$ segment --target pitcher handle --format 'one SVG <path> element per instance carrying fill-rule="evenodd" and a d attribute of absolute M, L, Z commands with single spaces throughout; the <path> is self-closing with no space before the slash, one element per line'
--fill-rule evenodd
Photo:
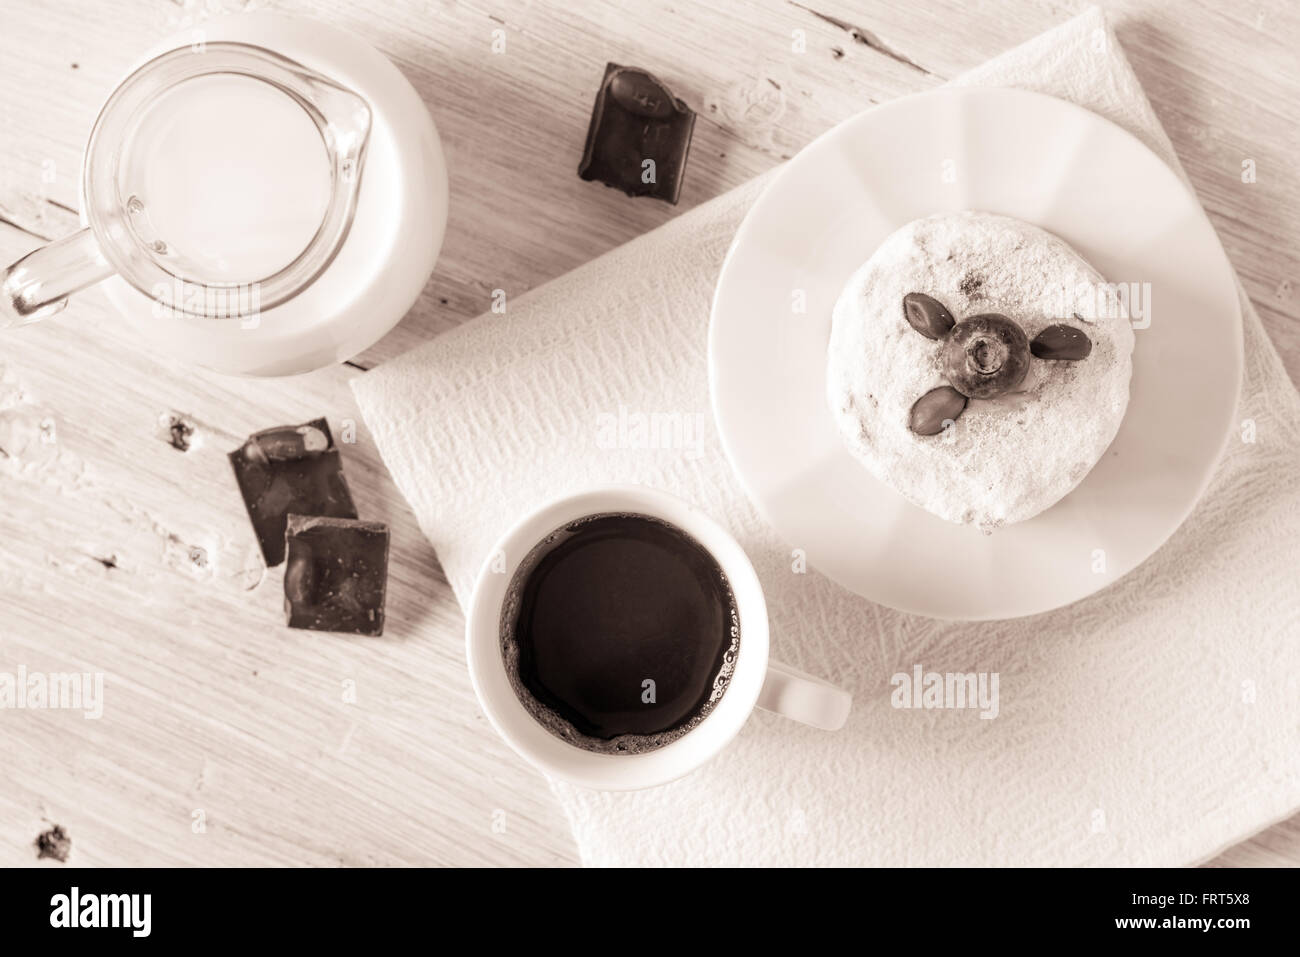
<path fill-rule="evenodd" d="M 22 326 L 53 316 L 65 308 L 70 295 L 113 274 L 114 270 L 104 257 L 90 228 L 83 229 L 38 248 L 19 259 L 0 274 L 0 329 Z"/>

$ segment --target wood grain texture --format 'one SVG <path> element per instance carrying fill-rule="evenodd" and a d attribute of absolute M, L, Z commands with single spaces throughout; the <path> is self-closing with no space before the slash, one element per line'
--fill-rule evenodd
<path fill-rule="evenodd" d="M 566 825 L 540 777 L 521 767 L 484 723 L 464 672 L 461 616 L 430 549 L 384 471 L 350 398 L 348 365 L 279 381 L 236 380 L 184 368 L 119 331 L 103 295 L 80 295 L 64 317 L 2 338 L 0 363 L 0 670 L 105 672 L 103 719 L 62 711 L 0 711 L 0 865 L 34 863 L 33 838 L 53 822 L 68 830 L 77 864 L 573 864 L 577 858 Z M 567 3 L 483 0 L 443 3 L 287 0 L 247 5 L 315 15 L 361 35 L 392 58 L 417 88 L 437 121 L 449 160 L 453 201 L 446 244 L 435 275 L 405 322 L 355 362 L 367 368 L 484 311 L 497 287 L 515 296 L 778 164 L 838 121 L 870 105 L 934 86 L 1080 11 L 1082 1 L 896 4 L 882 0 Z M 1240 5 L 1124 0 L 1107 4 L 1126 50 L 1294 380 L 1300 377 L 1300 188 L 1294 157 L 1300 154 L 1300 7 L 1282 0 Z M 0 261 L 74 228 L 79 155 L 101 99 L 136 54 L 162 35 L 242 4 L 160 0 L 67 3 L 5 0 L 0 64 Z M 343 457 L 361 515 L 393 526 L 388 634 L 378 640 L 288 631 L 281 621 L 280 570 L 264 572 L 223 455 L 254 429 L 321 416 L 359 428 Z M 592 101 L 607 59 L 651 68 L 700 113 L 680 206 L 634 200 L 575 176 Z M 1300 864 L 1300 817 L 1225 852 L 1217 866 Z M 194 448 L 177 452 L 162 436 L 173 414 L 196 425 Z M 1257 182 L 1242 183 L 1242 161 L 1254 160 Z M 792 52 L 794 30 L 805 31 L 806 52 Z M 492 52 L 493 30 L 505 37 L 505 52 Z"/>

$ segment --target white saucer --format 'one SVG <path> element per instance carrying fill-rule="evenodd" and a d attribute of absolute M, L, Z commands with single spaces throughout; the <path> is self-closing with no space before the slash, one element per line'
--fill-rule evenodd
<path fill-rule="evenodd" d="M 1170 168 L 1133 135 L 1081 107 L 1043 95 L 1010 89 L 944 89 L 901 99 L 858 115 L 814 141 L 783 169 L 745 217 L 723 267 L 713 303 L 709 353 L 712 400 L 724 447 L 743 486 L 773 528 L 817 570 L 862 596 L 903 611 L 951 619 L 1001 619 L 1047 611 L 1093 594 L 1142 563 L 1181 525 L 1205 489 L 1235 421 L 1242 362 L 1241 309 L 1231 268 L 1200 203 Z M 1102 460 L 1075 490 L 1047 512 L 989 535 L 933 517 L 872 477 L 843 448 L 824 398 L 831 309 L 849 276 L 898 226 L 927 214 L 973 208 L 1018 217 L 1063 237 L 1111 282 L 1150 283 L 1150 326 L 1137 329 L 1130 405 L 1119 433 Z"/>

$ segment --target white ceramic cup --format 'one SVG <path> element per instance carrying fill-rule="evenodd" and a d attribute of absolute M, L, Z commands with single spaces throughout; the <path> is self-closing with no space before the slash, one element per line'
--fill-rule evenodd
<path fill-rule="evenodd" d="M 550 777 L 595 789 L 624 790 L 648 787 L 672 781 L 703 764 L 733 739 L 756 706 L 825 730 L 838 730 L 846 721 L 852 699 L 847 691 L 769 659 L 769 632 L 765 600 L 755 571 L 739 544 L 706 514 L 674 496 L 641 485 L 598 489 L 554 501 L 518 522 L 504 535 L 486 561 L 476 583 L 467 616 L 467 659 L 471 679 L 481 707 L 494 727 L 517 753 Z M 656 750 L 638 754 L 601 754 L 587 751 L 557 737 L 535 720 L 516 696 L 507 674 L 501 650 L 501 609 L 521 560 L 550 533 L 579 518 L 606 513 L 643 514 L 667 521 L 691 536 L 715 558 L 731 586 L 739 618 L 741 642 L 729 687 L 711 711 L 691 732 Z"/>

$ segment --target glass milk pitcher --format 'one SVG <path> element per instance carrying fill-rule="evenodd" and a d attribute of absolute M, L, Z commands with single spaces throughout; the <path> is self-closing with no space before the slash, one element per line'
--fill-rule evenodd
<path fill-rule="evenodd" d="M 236 374 L 289 374 L 340 361 L 369 346 L 397 323 L 418 296 L 433 267 L 446 225 L 447 175 L 433 122 L 413 88 L 381 54 L 351 35 L 316 22 L 270 14 L 220 17 L 144 62 L 113 90 L 96 119 L 84 156 L 81 183 L 82 230 L 29 253 L 0 274 L 0 327 L 24 325 L 60 313 L 73 293 L 101 282 L 117 310 L 148 340 L 187 361 Z"/>

